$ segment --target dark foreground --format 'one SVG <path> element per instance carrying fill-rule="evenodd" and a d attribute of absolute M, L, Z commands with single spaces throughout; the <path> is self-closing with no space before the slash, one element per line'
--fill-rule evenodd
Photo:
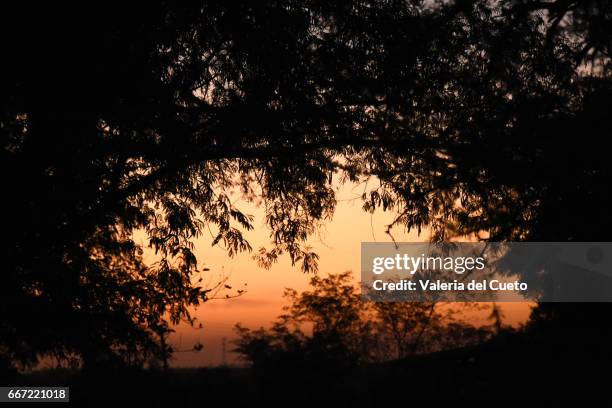
<path fill-rule="evenodd" d="M 356 367 L 322 366 L 247 368 L 219 368 L 173 369 L 166 372 L 149 370 L 121 370 L 113 372 L 84 373 L 61 370 L 51 370 L 22 375 L 15 375 L 2 381 L 17 385 L 70 385 L 72 406 L 136 406 L 157 407 L 180 406 L 249 406 L 253 404 L 285 407 L 311 405 L 324 406 L 381 406 L 386 403 L 438 405 L 442 403 L 526 404 L 559 402 L 573 400 L 596 402 L 598 406 L 610 406 L 612 399 L 609 371 L 609 355 L 598 348 L 574 350 L 553 346 L 535 345 L 526 338 L 510 338 L 479 346 L 437 353 L 400 361 Z"/>

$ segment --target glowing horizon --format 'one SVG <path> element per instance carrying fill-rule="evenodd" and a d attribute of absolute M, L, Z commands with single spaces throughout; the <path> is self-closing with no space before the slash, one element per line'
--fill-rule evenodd
<path fill-rule="evenodd" d="M 235 337 L 233 328 L 237 322 L 252 328 L 267 327 L 282 311 L 285 302 L 282 296 L 285 288 L 292 288 L 300 291 L 305 290 L 312 275 L 302 273 L 298 265 L 292 266 L 288 257 L 284 256 L 268 270 L 259 267 L 251 257 L 253 253 L 241 253 L 233 258 L 228 257 L 227 252 L 218 246 L 211 247 L 212 235 L 199 237 L 195 244 L 200 269 L 209 268 L 202 275 L 205 281 L 215 282 L 221 276 L 229 276 L 228 283 L 236 289 L 245 287 L 246 291 L 242 296 L 231 299 L 212 300 L 193 310 L 192 315 L 198 320 L 194 328 L 184 323 L 175 328 L 176 332 L 170 338 L 170 344 L 178 351 L 171 362 L 174 367 L 185 367 L 219 365 L 223 362 L 222 341 L 226 338 L 226 362 L 233 363 L 236 357 L 229 352 L 232 348 L 231 339 Z M 361 207 L 362 203 L 360 199 L 363 187 L 348 183 L 337 186 L 337 206 L 333 218 L 323 223 L 319 232 L 307 242 L 319 256 L 319 275 L 351 271 L 355 281 L 359 283 L 360 263 L 360 245 L 362 241 L 391 242 L 391 237 L 385 233 L 386 226 L 396 215 L 392 212 L 377 211 L 373 214 L 366 213 Z M 254 216 L 254 230 L 243 233 L 255 250 L 269 243 L 268 230 L 264 224 L 264 213 L 262 208 L 238 198 L 235 204 L 243 213 Z M 517 327 L 529 317 L 530 303 L 507 303 L 502 306 L 506 323 Z M 429 240 L 428 231 L 406 233 L 397 227 L 393 232 L 395 240 L 415 242 Z M 468 319 L 476 325 L 486 324 L 487 311 L 472 314 Z M 188 352 L 197 341 L 205 346 L 201 352 Z M 146 237 L 142 234 L 136 234 L 136 240 L 146 249 Z M 154 258 L 150 251 L 145 251 L 145 262 L 151 262 Z M 199 322 L 203 327 L 198 330 Z"/>

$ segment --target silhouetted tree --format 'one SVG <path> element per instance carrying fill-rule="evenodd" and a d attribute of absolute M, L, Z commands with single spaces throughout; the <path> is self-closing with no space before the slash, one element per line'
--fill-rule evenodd
<path fill-rule="evenodd" d="M 373 325 L 366 316 L 368 309 L 354 287 L 350 273 L 346 272 L 325 277 L 314 276 L 310 282 L 310 290 L 299 293 L 292 289 L 287 289 L 284 296 L 290 303 L 285 308 L 286 313 L 281 315 L 270 330 L 261 329 L 253 331 L 238 325 L 236 330 L 239 336 L 236 351 L 249 361 L 257 365 L 295 365 L 299 362 L 328 365 L 350 365 L 370 358 L 371 344 L 373 337 Z M 304 329 L 309 329 L 312 333 L 306 334 Z"/>
<path fill-rule="evenodd" d="M 10 244 L 3 246 L 3 279 L 0 288 L 0 351 L 9 361 L 34 362 L 40 354 L 80 355 L 86 365 L 119 364 L 129 356 L 161 353 L 153 328 L 189 317 L 188 308 L 206 300 L 209 293 L 191 279 L 198 269 L 192 241 L 209 227 L 214 231 L 214 244 L 224 245 L 230 255 L 252 249 L 241 233 L 254 225 L 230 200 L 230 190 L 264 206 L 272 246 L 256 250 L 257 262 L 267 267 L 285 253 L 306 272 L 317 269 L 317 255 L 304 244 L 320 223 L 332 216 L 336 202 L 331 180 L 370 181 L 363 197 L 366 212 L 380 208 L 398 213 L 391 225 L 411 229 L 431 228 L 433 240 L 484 232 L 493 240 L 595 240 L 607 237 L 612 216 L 606 206 L 611 165 L 601 137 L 610 134 L 609 8 L 603 1 L 575 2 L 415 1 L 399 2 L 365 1 L 339 4 L 313 1 L 240 4 L 215 1 L 182 5 L 156 1 L 135 9 L 106 6 L 82 10 L 56 5 L 2 11 L 1 34 L 5 73 L 0 80 L 0 158 L 5 212 L 4 230 Z M 154 266 L 144 266 L 141 247 L 132 239 L 135 230 L 144 230 L 160 260 Z M 588 55 L 591 62 L 598 69 L 584 69 Z"/>
<path fill-rule="evenodd" d="M 310 288 L 300 293 L 292 289 L 286 289 L 285 297 L 290 303 L 285 308 L 286 313 L 280 316 L 270 329 L 251 330 L 238 324 L 235 329 L 238 335 L 235 352 L 258 368 L 292 369 L 320 367 L 327 370 L 375 361 L 384 361 L 404 358 L 426 353 L 478 344 L 488 340 L 493 333 L 488 329 L 475 327 L 463 321 L 460 315 L 470 310 L 470 307 L 460 308 L 428 302 L 405 302 L 391 303 L 366 301 L 361 298 L 349 272 L 324 277 L 314 276 L 310 282 Z"/>

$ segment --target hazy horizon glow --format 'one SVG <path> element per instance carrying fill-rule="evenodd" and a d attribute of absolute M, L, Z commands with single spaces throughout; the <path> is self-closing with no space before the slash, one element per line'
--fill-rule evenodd
<path fill-rule="evenodd" d="M 196 252 L 201 268 L 205 267 L 211 269 L 202 275 L 205 281 L 216 282 L 220 276 L 229 276 L 228 284 L 241 289 L 245 283 L 246 293 L 237 298 L 212 300 L 192 311 L 197 320 L 195 329 L 186 324 L 179 325 L 169 341 L 178 352 L 174 355 L 171 366 L 178 367 L 211 366 L 223 363 L 222 341 L 226 339 L 226 363 L 235 363 L 237 356 L 229 351 L 233 348 L 231 341 L 235 337 L 233 329 L 236 323 L 252 328 L 267 327 L 282 311 L 285 302 L 282 296 L 285 288 L 292 288 L 300 291 L 305 290 L 312 275 L 302 273 L 297 265 L 292 267 L 288 257 L 283 257 L 269 270 L 259 268 L 248 252 L 229 259 L 225 250 L 217 246 L 211 248 L 212 236 L 206 236 L 196 240 Z M 337 196 L 337 206 L 333 219 L 323 224 L 318 236 L 313 236 L 308 243 L 319 255 L 319 273 L 324 275 L 349 271 L 353 273 L 355 282 L 359 282 L 360 266 L 360 243 L 367 241 L 388 242 L 392 240 L 384 231 L 394 217 L 394 213 L 381 211 L 371 214 L 362 211 L 360 198 L 364 186 L 346 184 L 338 187 Z M 264 224 L 263 209 L 239 199 L 235 205 L 245 213 L 255 216 L 254 230 L 244 233 L 254 250 L 269 243 L 268 230 Z M 506 303 L 501 306 L 507 323 L 516 326 L 528 319 L 531 307 L 530 303 Z M 425 230 L 420 236 L 416 232 L 408 234 L 397 228 L 393 231 L 396 241 L 427 241 L 429 237 Z M 486 323 L 486 311 L 472 314 L 468 319 L 477 325 Z M 189 351 L 197 341 L 205 346 L 201 352 Z M 146 248 L 146 236 L 136 233 L 136 240 Z M 145 261 L 152 262 L 153 256 L 145 251 Z M 198 330 L 199 322 L 203 327 Z"/>

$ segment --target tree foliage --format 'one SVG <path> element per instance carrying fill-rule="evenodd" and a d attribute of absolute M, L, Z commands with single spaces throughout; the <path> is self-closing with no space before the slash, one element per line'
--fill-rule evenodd
<path fill-rule="evenodd" d="M 285 297 L 289 303 L 285 308 L 286 313 L 280 316 L 270 329 L 251 330 L 238 324 L 236 330 L 238 337 L 235 351 L 244 360 L 262 369 L 284 367 L 292 369 L 307 366 L 320 366 L 329 369 L 376 361 L 385 361 L 409 357 L 419 354 L 481 343 L 496 333 L 486 327 L 475 327 L 462 320 L 469 307 L 459 309 L 448 304 L 438 304 L 433 302 L 395 303 L 364 301 L 354 284 L 350 271 L 325 277 L 314 276 L 310 281 L 310 288 L 300 293 L 292 289 L 286 289 Z"/>
<path fill-rule="evenodd" d="M 492 239 L 593 240 L 605 234 L 612 222 L 604 205 L 610 173 L 608 152 L 600 147 L 609 131 L 609 6 L 605 1 L 497 2 L 362 1 L 338 4 L 311 0 L 259 4 L 216 2 L 177 4 L 153 1 L 138 9 L 105 7 L 77 10 L 58 5 L 3 11 L 2 46 L 6 70 L 1 80 L 0 149 L 5 210 L 4 231 L 10 242 L 4 249 L 3 283 L 0 287 L 0 352 L 28 364 L 42 354 L 79 355 L 90 365 L 158 351 L 153 340 L 156 328 L 189 317 L 188 308 L 207 300 L 207 289 L 192 282 L 198 267 L 192 241 L 210 227 L 230 256 L 252 248 L 241 232 L 253 228 L 253 220 L 230 201 L 230 190 L 264 206 L 271 246 L 254 251 L 260 265 L 269 266 L 285 253 L 305 271 L 317 270 L 316 256 L 305 240 L 335 211 L 333 180 L 368 182 L 362 201 L 366 212 L 381 208 L 398 214 L 392 225 L 408 229 L 431 228 L 433 240 L 484 232 Z M 149 245 L 161 259 L 156 265 L 146 266 L 132 233 L 146 230 Z"/>

